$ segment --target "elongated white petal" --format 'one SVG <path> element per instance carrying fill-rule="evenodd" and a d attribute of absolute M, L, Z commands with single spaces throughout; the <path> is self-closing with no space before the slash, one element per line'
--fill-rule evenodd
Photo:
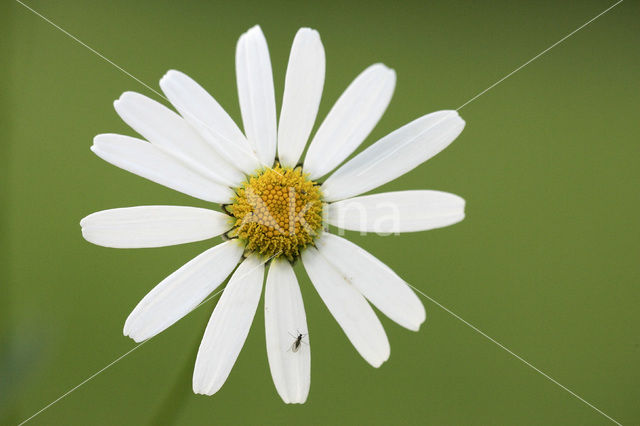
<path fill-rule="evenodd" d="M 150 142 L 204 175 L 226 185 L 235 186 L 242 182 L 243 178 L 242 173 L 220 157 L 184 119 L 163 105 L 143 95 L 133 92 L 125 92 L 114 103 L 115 110 L 128 125 Z"/>
<path fill-rule="evenodd" d="M 309 173 L 311 179 L 318 179 L 335 168 L 353 152 L 365 139 L 381 118 L 391 99 L 395 86 L 396 76 L 394 71 L 381 64 L 374 64 L 365 70 L 354 80 L 337 101 L 318 130 L 311 143 L 304 162 L 304 171 Z"/>
<path fill-rule="evenodd" d="M 232 189 L 213 181 L 192 170 L 181 162 L 148 142 L 127 136 L 114 134 L 102 134 L 95 137 L 91 150 L 102 159 L 116 166 L 157 183 L 186 194 L 204 200 L 219 203 L 228 203 L 233 195 Z"/>
<path fill-rule="evenodd" d="M 162 281 L 142 299 L 127 318 L 124 328 L 124 334 L 132 338 L 137 342 L 145 340 L 161 332 L 190 312 L 224 281 L 237 264 L 243 252 L 243 248 L 237 241 L 231 240 L 216 246 L 204 252 L 187 263 Z"/>
<path fill-rule="evenodd" d="M 266 282 L 265 297 L 265 325 L 267 352 L 271 374 L 277 391 L 285 403 L 304 403 L 308 395 L 310 383 L 310 350 L 305 311 L 301 294 L 295 274 L 290 264 L 285 260 L 274 260 L 271 264 Z M 301 339 L 298 345 L 293 345 L 300 334 Z"/>
<path fill-rule="evenodd" d="M 195 365 L 193 377 L 193 392 L 200 394 L 212 395 L 217 392 L 225 382 L 244 344 L 254 317 L 261 294 L 264 275 L 264 265 L 257 256 L 253 255 L 241 263 L 231 278 L 209 321 L 199 348 Z"/>
<path fill-rule="evenodd" d="M 422 231 L 447 226 L 461 221 L 464 217 L 465 200 L 458 196 L 444 192 L 429 190 L 414 190 L 383 193 L 357 197 L 344 200 L 329 204 L 327 208 L 327 222 L 342 229 L 353 230 L 365 232 L 388 233 Z"/>
<path fill-rule="evenodd" d="M 379 367 L 390 356 L 390 346 L 384 330 L 379 320 L 371 307 L 346 275 L 342 274 L 331 264 L 314 247 L 307 247 L 302 255 L 303 264 L 315 288 L 331 313 L 361 356 L 374 367 Z"/>
<path fill-rule="evenodd" d="M 325 52 L 318 32 L 308 28 L 301 28 L 296 35 L 291 50 L 286 76 L 282 107 L 278 127 L 278 156 L 282 165 L 292 167 L 296 166 L 310 134 L 315 121 L 321 98 L 325 75 Z"/>
<path fill-rule="evenodd" d="M 462 131 L 465 124 L 456 111 L 449 111 L 445 110 L 432 113 L 419 118 L 384 137 L 343 165 L 326 180 L 322 186 L 322 190 L 326 201 L 335 201 L 355 196 L 375 188 L 396 178 L 411 170 L 438 153 L 448 146 Z"/>
<path fill-rule="evenodd" d="M 276 119 L 275 100 L 272 71 L 267 42 L 259 26 L 255 26 L 240 37 L 236 52 L 236 72 L 240 106 L 246 135 L 264 166 L 271 167 L 274 161 L 276 150 Z"/>
<path fill-rule="evenodd" d="M 343 238 L 325 232 L 316 242 L 320 253 L 377 308 L 396 323 L 411 330 L 417 331 L 426 318 L 425 310 L 420 300 L 407 284 L 385 264 L 357 245 Z"/>
<path fill-rule="evenodd" d="M 228 114 L 209 93 L 196 82 L 184 73 L 170 69 L 160 81 L 160 85 L 169 100 L 180 113 L 221 156 L 228 162 L 234 165 L 247 174 L 252 174 L 261 165 L 255 153 L 238 127 Z"/>
<path fill-rule="evenodd" d="M 91 243 L 107 247 L 118 248 L 135 248 L 158 247 L 173 245 L 203 240 L 217 236 L 230 229 L 229 216 L 209 209 L 181 206 L 136 206 L 138 207 L 119 208 L 101 211 L 89 215 L 81 220 L 82 233 L 84 238 Z"/>

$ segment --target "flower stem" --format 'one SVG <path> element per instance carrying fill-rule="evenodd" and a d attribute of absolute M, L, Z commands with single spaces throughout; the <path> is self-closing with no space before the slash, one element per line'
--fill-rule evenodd
<path fill-rule="evenodd" d="M 199 347 L 200 341 L 202 336 L 198 335 L 198 339 L 167 395 L 162 402 L 149 422 L 150 425 L 174 425 L 188 401 L 190 395 L 192 395 L 192 375 L 195 361 Z"/>

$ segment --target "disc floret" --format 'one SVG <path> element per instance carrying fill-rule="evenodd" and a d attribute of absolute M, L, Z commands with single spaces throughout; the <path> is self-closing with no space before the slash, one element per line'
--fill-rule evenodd
<path fill-rule="evenodd" d="M 246 251 L 259 253 L 269 258 L 283 256 L 290 260 L 296 259 L 307 245 L 312 244 L 322 227 L 322 204 L 321 193 L 317 184 L 309 179 L 302 171 L 300 167 L 293 168 L 277 166 L 261 170 L 246 180 L 240 187 L 236 188 L 232 204 L 226 206 L 226 211 L 231 215 L 234 227 L 227 235 L 232 238 L 237 237 L 246 243 Z"/>

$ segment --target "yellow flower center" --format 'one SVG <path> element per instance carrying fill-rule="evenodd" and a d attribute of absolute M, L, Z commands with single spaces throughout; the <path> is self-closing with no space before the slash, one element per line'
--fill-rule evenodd
<path fill-rule="evenodd" d="M 236 195 L 230 204 L 224 208 L 232 216 L 234 227 L 227 235 L 232 238 L 236 237 L 245 242 L 247 251 L 259 253 L 269 258 L 283 256 L 290 260 L 294 260 L 306 246 L 312 243 L 322 227 L 322 206 L 321 195 L 318 185 L 307 178 L 299 167 L 294 169 L 277 165 L 270 169 L 262 170 L 250 177 L 239 187 L 235 189 Z"/>

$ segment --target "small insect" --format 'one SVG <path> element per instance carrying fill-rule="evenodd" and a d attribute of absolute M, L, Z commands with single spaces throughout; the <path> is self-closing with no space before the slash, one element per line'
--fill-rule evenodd
<path fill-rule="evenodd" d="M 299 332 L 297 332 L 297 336 L 291 335 L 291 333 L 289 333 L 294 339 L 294 341 L 291 346 L 290 349 L 294 353 L 298 351 L 302 343 L 306 343 L 302 341 L 303 337 L 307 335 Z"/>

